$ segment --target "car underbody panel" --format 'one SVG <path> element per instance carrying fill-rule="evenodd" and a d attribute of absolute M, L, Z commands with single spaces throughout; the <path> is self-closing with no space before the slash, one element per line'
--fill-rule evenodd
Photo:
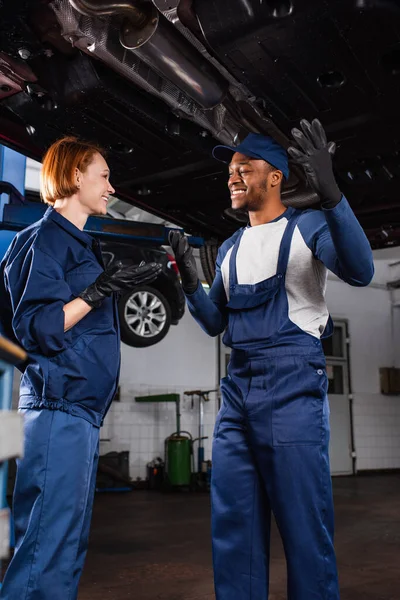
<path fill-rule="evenodd" d="M 337 143 L 335 167 L 339 185 L 350 201 L 374 248 L 400 245 L 400 120 L 397 112 L 400 101 L 400 7 L 394 0 L 157 0 L 30 0 L 4 0 L 0 8 L 0 141 L 39 160 L 47 146 L 62 135 L 71 134 L 96 141 L 107 149 L 113 184 L 121 198 L 180 225 L 192 233 L 222 241 L 247 217 L 230 212 L 226 168 L 211 158 L 212 147 L 217 143 L 237 144 L 249 131 L 268 133 L 288 147 L 291 129 L 302 118 L 320 118 L 330 139 Z M 316 205 L 318 198 L 308 189 L 302 172 L 292 165 L 291 176 L 283 192 L 285 203 L 301 206 Z"/>

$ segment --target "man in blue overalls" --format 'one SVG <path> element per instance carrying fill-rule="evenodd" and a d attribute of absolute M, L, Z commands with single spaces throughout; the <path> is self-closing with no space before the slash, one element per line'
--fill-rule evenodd
<path fill-rule="evenodd" d="M 328 450 L 329 436 L 329 414 L 325 360 L 320 339 L 332 333 L 332 324 L 324 299 L 328 269 L 350 285 L 365 286 L 371 281 L 374 270 L 370 245 L 347 201 L 338 188 L 332 169 L 333 143 L 328 144 L 321 124 L 316 119 L 312 124 L 302 120 L 300 128 L 292 131 L 298 147 L 288 149 L 291 156 L 304 167 L 308 180 L 320 197 L 322 210 L 300 210 L 282 205 L 280 194 L 282 179 L 288 179 L 288 160 L 285 150 L 269 137 L 251 133 L 236 149 L 217 145 L 213 156 L 229 164 L 229 187 L 233 209 L 248 210 L 249 225 L 239 230 L 221 246 L 217 258 L 215 279 L 208 296 L 199 282 L 194 258 L 185 238 L 178 233 L 171 234 L 170 242 L 175 252 L 190 311 L 203 329 L 213 337 L 225 331 L 223 342 L 232 349 L 228 376 L 221 381 L 223 403 L 216 421 L 213 445 L 212 503 L 212 531 L 216 600 L 267 600 L 269 583 L 269 545 L 271 510 L 274 514 L 283 542 L 288 565 L 288 600 L 339 600 L 336 562 L 333 544 L 333 504 Z"/>

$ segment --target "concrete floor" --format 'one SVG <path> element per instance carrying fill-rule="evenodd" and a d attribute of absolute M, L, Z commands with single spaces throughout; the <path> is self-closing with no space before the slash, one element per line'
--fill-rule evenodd
<path fill-rule="evenodd" d="M 98 494 L 96 498 L 89 553 L 80 589 L 79 600 L 214 600 L 209 529 L 209 495 L 189 495 L 185 494 L 163 495 L 156 493 L 139 491 L 126 494 Z M 334 479 L 336 515 L 336 544 L 341 586 L 341 600 L 400 600 L 400 475 L 394 474 Z M 279 536 L 274 529 L 272 540 L 271 579 L 270 600 L 285 600 L 285 562 Z"/>

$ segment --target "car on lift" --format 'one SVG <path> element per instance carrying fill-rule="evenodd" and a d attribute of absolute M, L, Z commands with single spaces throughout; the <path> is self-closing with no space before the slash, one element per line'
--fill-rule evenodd
<path fill-rule="evenodd" d="M 0 9 L 0 142 L 39 160 L 47 147 L 59 136 L 70 134 L 95 141 L 108 149 L 108 158 L 118 198 L 168 220 L 207 240 L 200 253 L 207 282 L 212 283 L 218 245 L 246 221 L 246 215 L 230 210 L 226 168 L 212 159 L 211 150 L 216 143 L 235 145 L 250 131 L 271 135 L 286 148 L 290 145 L 290 131 L 303 118 L 320 118 L 330 140 L 336 142 L 335 166 L 337 179 L 366 232 L 373 248 L 396 246 L 400 244 L 400 206 L 398 193 L 400 172 L 400 120 L 397 113 L 400 100 L 400 6 L 396 0 L 125 0 L 3 0 Z M 282 189 L 283 202 L 299 207 L 318 206 L 319 199 L 308 186 L 303 171 L 290 163 L 290 177 Z"/>
<path fill-rule="evenodd" d="M 161 265 L 162 269 L 156 280 L 150 284 L 135 286 L 132 290 L 118 297 L 118 309 L 120 320 L 121 339 L 126 344 L 135 347 L 148 347 L 160 342 L 167 334 L 171 325 L 177 325 L 185 313 L 185 298 L 180 284 L 179 271 L 174 257 L 165 247 L 146 239 L 146 234 L 159 237 L 162 227 L 149 223 L 132 223 L 132 227 L 124 221 L 99 218 L 96 230 L 91 232 L 99 241 L 105 266 L 111 267 L 118 262 L 126 264 L 139 264 L 143 262 L 155 262 Z M 6 229 L 7 235 L 0 247 L 0 253 L 4 252 L 16 232 L 24 228 L 28 224 L 41 218 L 47 208 L 41 203 L 38 191 L 27 190 L 23 196 L 12 184 L 0 180 L 0 199 L 3 195 L 9 198 L 3 209 L 3 217 L 0 223 L 0 229 Z M 19 206 L 23 211 L 9 218 L 9 210 Z M 111 229 L 120 231 L 120 237 L 110 231 L 110 223 L 112 223 Z M 129 241 L 127 241 L 127 229 L 129 229 Z M 105 234 L 103 229 L 109 229 Z"/>
<path fill-rule="evenodd" d="M 162 265 L 162 271 L 155 281 L 148 285 L 137 286 L 119 298 L 118 305 L 120 324 L 121 338 L 124 343 L 134 347 L 148 347 L 161 341 L 167 334 L 171 325 L 177 325 L 185 313 L 185 298 L 179 280 L 179 272 L 174 257 L 162 247 L 126 242 L 104 240 L 100 241 L 103 258 L 106 266 L 110 267 L 116 262 L 122 262 L 126 264 L 139 264 L 143 262 L 155 262 Z"/>

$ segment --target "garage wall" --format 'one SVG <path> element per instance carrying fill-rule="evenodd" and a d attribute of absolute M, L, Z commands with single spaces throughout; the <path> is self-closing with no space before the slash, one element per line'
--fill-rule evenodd
<path fill-rule="evenodd" d="M 198 411 L 183 396 L 184 390 L 196 388 L 210 389 L 216 386 L 217 345 L 215 340 L 205 335 L 187 313 L 178 327 L 172 327 L 166 339 L 159 344 L 147 349 L 136 349 L 122 345 L 121 401 L 113 404 L 101 433 L 101 452 L 129 450 L 131 477 L 146 477 L 146 463 L 158 456 L 163 456 L 163 440 L 175 430 L 175 405 L 146 405 L 135 403 L 134 396 L 141 395 L 178 392 L 182 398 L 182 429 L 187 429 L 197 438 Z M 389 248 L 375 253 L 376 274 L 370 287 L 359 289 L 348 286 L 333 276 L 328 281 L 327 300 L 333 318 L 348 319 L 351 341 L 350 357 L 353 394 L 354 430 L 358 469 L 400 468 L 400 397 L 380 395 L 379 366 L 400 366 L 400 307 L 392 310 L 390 295 L 386 286 L 386 282 L 399 277 L 390 266 L 400 259 L 400 248 Z M 205 435 L 209 436 L 205 452 L 206 459 L 211 458 L 211 438 L 217 403 L 214 395 L 205 409 Z M 27 159 L 26 188 L 38 190 L 40 164 Z M 14 396 L 16 401 L 17 389 L 15 385 Z"/>
<path fill-rule="evenodd" d="M 214 389 L 216 382 L 217 342 L 202 332 L 190 315 L 186 314 L 178 327 L 172 327 L 167 337 L 159 344 L 147 349 L 136 349 L 122 345 L 121 401 L 113 404 L 101 433 L 101 453 L 126 450 L 130 452 L 130 477 L 146 478 L 146 464 L 157 456 L 163 456 L 164 439 L 175 430 L 175 406 L 171 404 L 139 404 L 134 402 L 134 396 L 162 393 L 181 393 L 182 428 L 197 436 L 198 413 L 197 406 L 192 410 L 190 401 L 184 399 L 183 392 L 188 389 Z M 394 327 L 392 327 L 392 313 L 390 295 L 386 287 L 386 281 L 390 280 L 388 264 L 382 261 L 375 261 L 377 275 L 369 288 L 353 288 L 333 277 L 328 280 L 327 299 L 331 313 L 335 319 L 347 319 L 351 338 L 350 352 L 353 401 L 354 431 L 358 470 L 400 468 L 400 397 L 380 395 L 379 367 L 400 365 L 400 308 L 393 309 Z M 205 459 L 211 458 L 211 439 L 217 408 L 216 398 L 212 394 L 210 403 L 205 406 L 205 435 L 210 436 L 205 445 Z M 16 371 L 14 390 L 14 407 L 17 403 L 19 375 Z"/>
<path fill-rule="evenodd" d="M 191 409 L 190 401 L 184 400 L 183 391 L 197 388 L 210 389 L 215 387 L 216 379 L 217 349 L 216 340 L 205 335 L 187 313 L 179 326 L 172 328 L 164 341 L 148 349 L 136 349 L 123 345 L 121 380 L 121 401 L 113 405 L 101 434 L 101 451 L 129 450 L 131 474 L 133 478 L 146 476 L 146 464 L 155 457 L 163 455 L 164 439 L 175 430 L 175 406 L 166 404 L 145 405 L 135 403 L 134 396 L 141 395 L 178 392 L 182 398 L 182 429 L 188 430 L 197 438 L 198 408 Z M 392 366 L 396 359 L 390 294 L 385 284 L 390 278 L 390 269 L 387 261 L 377 260 L 374 282 L 367 288 L 352 288 L 333 276 L 328 281 L 327 300 L 333 318 L 348 320 L 351 339 L 350 355 L 353 396 L 355 441 L 357 456 L 357 469 L 400 468 L 400 397 L 380 395 L 379 367 Z M 205 408 L 205 435 L 209 436 L 205 451 L 206 459 L 211 458 L 211 443 L 213 426 L 217 410 L 216 398 L 212 395 L 212 400 Z"/>
<path fill-rule="evenodd" d="M 121 401 L 113 403 L 101 432 L 101 453 L 129 450 L 130 454 L 130 474 L 134 479 L 138 477 L 146 478 L 146 463 L 159 456 L 164 457 L 164 439 L 176 430 L 175 403 L 149 404 L 135 403 L 135 396 L 141 396 L 166 393 L 179 393 L 181 397 L 181 429 L 191 432 L 194 437 L 198 437 L 198 402 L 192 409 L 190 400 L 184 398 L 184 391 L 198 389 L 214 389 L 216 385 L 217 344 L 215 339 L 208 337 L 199 327 L 187 313 L 177 327 L 172 326 L 165 340 L 150 348 L 138 349 L 122 344 L 121 389 Z M 211 394 L 209 403 L 205 404 L 204 434 L 210 437 L 205 443 L 205 459 L 211 459 L 211 438 L 217 410 L 216 394 Z"/>
<path fill-rule="evenodd" d="M 332 277 L 328 282 L 327 296 L 329 308 L 333 317 L 339 319 L 347 319 L 349 324 L 351 372 L 353 395 L 354 436 L 357 457 L 356 464 L 358 470 L 400 468 L 400 396 L 384 396 L 380 394 L 379 368 L 394 366 L 398 349 L 392 326 L 392 311 L 390 294 L 386 287 L 390 274 L 388 263 L 379 260 L 375 261 L 376 275 L 371 285 L 367 288 L 353 288 Z"/>

